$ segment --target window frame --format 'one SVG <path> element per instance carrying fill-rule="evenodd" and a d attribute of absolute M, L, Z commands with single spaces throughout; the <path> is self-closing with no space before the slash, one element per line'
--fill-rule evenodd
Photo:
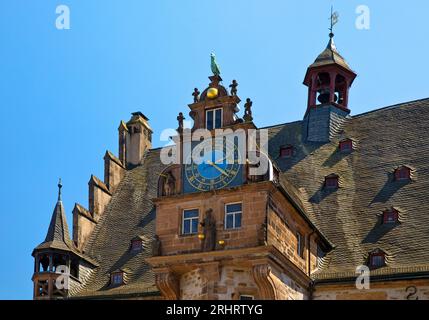
<path fill-rule="evenodd" d="M 124 283 L 124 272 L 115 272 L 111 274 L 111 283 L 113 286 L 117 286 L 125 284 Z M 116 282 L 115 279 L 118 276 L 120 276 L 120 283 Z"/>
<path fill-rule="evenodd" d="M 377 252 L 370 253 L 369 258 L 369 267 L 373 269 L 378 268 L 380 268 L 386 266 L 385 255 L 385 253 L 381 251 Z M 381 257 L 382 259 L 382 265 L 374 264 L 374 259 Z"/>
<path fill-rule="evenodd" d="M 294 148 L 292 145 L 288 145 L 284 146 L 281 146 L 279 152 L 280 158 L 291 158 L 293 156 Z M 283 151 L 287 153 L 285 154 L 281 153 L 284 152 Z"/>
<path fill-rule="evenodd" d="M 395 181 L 406 181 L 411 179 L 411 169 L 405 166 L 400 166 L 402 167 L 397 168 L 394 173 Z M 405 171 L 406 173 L 406 177 L 403 177 L 402 175 Z"/>
<path fill-rule="evenodd" d="M 198 223 L 200 219 L 200 212 L 199 208 L 191 208 L 187 209 L 182 209 L 182 214 L 181 219 L 182 221 L 181 226 L 181 230 L 180 234 L 184 236 L 193 235 L 197 234 L 198 232 Z M 185 220 L 190 220 L 190 231 L 192 231 L 192 220 L 195 220 L 193 219 L 197 219 L 197 230 L 194 232 L 185 233 Z M 185 218 L 184 216 L 186 211 L 192 211 L 195 210 L 197 211 L 197 216 L 195 217 L 189 218 Z"/>
<path fill-rule="evenodd" d="M 305 245 L 305 241 L 304 237 L 302 233 L 298 231 L 296 231 L 295 237 L 296 235 L 297 244 L 296 251 L 299 257 L 304 258 Z M 304 238 L 304 243 L 303 241 Z"/>
<path fill-rule="evenodd" d="M 339 142 L 339 150 L 342 152 L 349 152 L 353 151 L 353 141 L 350 139 L 345 139 Z M 345 150 L 344 146 L 348 146 Z"/>
<path fill-rule="evenodd" d="M 223 128 L 223 108 L 212 108 L 210 109 L 205 110 L 205 119 L 206 129 L 211 130 Z M 212 120 L 213 121 L 211 129 L 209 129 L 208 122 L 208 114 L 210 111 L 213 115 Z M 220 126 L 218 127 L 216 127 L 216 111 L 219 110 L 220 110 Z"/>
<path fill-rule="evenodd" d="M 337 176 L 326 176 L 325 179 L 325 188 L 330 189 L 335 189 L 339 188 L 339 177 Z M 336 183 L 331 185 L 330 182 L 332 182 L 335 181 L 335 182 Z"/>
<path fill-rule="evenodd" d="M 135 251 L 133 252 L 141 250 L 143 247 L 143 241 L 140 239 L 132 239 L 131 242 L 130 247 L 130 251 Z M 139 243 L 139 245 L 135 247 L 134 245 L 135 243 Z"/>
<path fill-rule="evenodd" d="M 388 210 L 383 211 L 383 224 L 394 224 L 398 222 L 399 220 L 399 211 L 393 208 Z M 389 219 L 389 217 L 393 217 L 393 221 Z"/>
<path fill-rule="evenodd" d="M 240 229 L 242 225 L 243 207 L 243 202 L 242 201 L 238 202 L 226 203 L 224 206 L 224 229 L 227 230 L 233 230 Z M 240 204 L 241 206 L 241 211 L 228 212 L 226 208 L 230 205 L 234 205 L 235 204 Z M 233 215 L 233 227 L 228 227 L 227 223 L 227 219 L 228 215 Z M 235 216 L 238 214 L 240 214 L 240 226 L 238 227 L 236 227 L 236 223 Z"/>

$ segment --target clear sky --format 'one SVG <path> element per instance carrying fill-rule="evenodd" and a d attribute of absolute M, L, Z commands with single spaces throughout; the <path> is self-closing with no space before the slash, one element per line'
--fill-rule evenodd
<path fill-rule="evenodd" d="M 215 0 L 161 0 L 157 1 L 135 0 L 41 0 L 37 1 L 1 0 L 0 5 L 0 90 L 1 148 L 0 167 L 4 172 L 1 180 L 0 265 L 0 299 L 30 299 L 32 295 L 33 248 L 44 240 L 57 195 L 57 179 L 63 178 L 63 197 L 70 229 L 72 224 L 71 211 L 76 201 L 87 206 L 88 181 L 92 173 L 103 179 L 103 156 L 107 148 L 117 154 L 117 128 L 121 119 L 128 120 L 131 112 L 140 110 L 147 115 L 154 130 L 154 146 L 163 146 L 158 137 L 163 128 L 177 128 L 176 115 L 182 110 L 187 117 L 193 88 L 198 87 L 201 91 L 207 86 L 210 73 L 210 52 L 215 51 L 226 86 L 234 79 L 239 81 L 238 94 L 243 100 L 249 96 L 253 101 L 254 122 L 260 127 L 302 119 L 306 106 L 307 90 L 302 84 L 306 69 L 327 44 L 330 8 L 332 3 L 340 14 L 340 21 L 335 29 L 335 41 L 339 51 L 358 74 L 351 91 L 349 107 L 356 114 L 397 103 L 428 97 L 428 76 L 429 28 L 427 21 L 428 1 L 336 0 L 287 1 L 283 0 Z M 56 7 L 64 3 L 70 8 L 71 30 L 58 30 L 55 25 Z M 357 6 L 364 4 L 370 9 L 370 30 L 358 30 L 355 25 Z"/>

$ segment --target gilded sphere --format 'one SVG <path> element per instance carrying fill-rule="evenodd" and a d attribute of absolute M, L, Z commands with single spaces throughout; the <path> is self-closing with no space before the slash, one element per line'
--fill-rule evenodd
<path fill-rule="evenodd" d="M 207 97 L 210 99 L 215 99 L 218 95 L 218 89 L 216 88 L 209 88 L 207 92 Z"/>

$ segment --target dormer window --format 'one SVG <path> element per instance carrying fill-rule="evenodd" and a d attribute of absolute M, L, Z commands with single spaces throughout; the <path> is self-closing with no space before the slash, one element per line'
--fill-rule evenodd
<path fill-rule="evenodd" d="M 380 250 L 377 250 L 369 254 L 369 267 L 373 269 L 383 267 L 386 265 L 385 260 L 385 254 L 384 252 Z"/>
<path fill-rule="evenodd" d="M 402 167 L 397 168 L 394 173 L 395 181 L 399 181 L 410 180 L 411 176 L 411 169 L 405 166 L 400 166 Z"/>
<path fill-rule="evenodd" d="M 217 129 L 222 127 L 222 118 L 223 112 L 222 108 L 216 108 L 218 109 L 214 109 L 208 110 L 206 112 L 206 129 L 208 130 Z"/>
<path fill-rule="evenodd" d="M 346 139 L 339 142 L 339 150 L 342 152 L 351 152 L 353 149 L 353 141 L 350 139 Z"/>
<path fill-rule="evenodd" d="M 124 273 L 122 271 L 118 271 L 111 274 L 111 284 L 114 286 L 116 286 L 124 284 Z"/>
<path fill-rule="evenodd" d="M 337 189 L 339 186 L 339 176 L 335 174 L 331 174 L 331 175 L 325 177 L 325 188 L 330 189 Z"/>
<path fill-rule="evenodd" d="M 142 248 L 143 243 L 141 238 L 139 237 L 137 237 L 131 240 L 130 250 L 133 251 L 140 251 Z"/>
<path fill-rule="evenodd" d="M 284 146 L 280 147 L 280 157 L 283 158 L 289 158 L 293 156 L 293 146 L 289 145 L 288 146 Z"/>
<path fill-rule="evenodd" d="M 383 212 L 383 224 L 395 223 L 399 222 L 398 221 L 399 214 L 397 210 L 393 208 L 390 209 Z"/>

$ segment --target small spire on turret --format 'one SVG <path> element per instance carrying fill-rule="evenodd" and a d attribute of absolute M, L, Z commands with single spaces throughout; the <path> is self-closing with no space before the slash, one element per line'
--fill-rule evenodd
<path fill-rule="evenodd" d="M 62 183 L 61 178 L 59 178 L 58 187 L 58 201 L 62 201 L 61 197 L 61 193 Z"/>

